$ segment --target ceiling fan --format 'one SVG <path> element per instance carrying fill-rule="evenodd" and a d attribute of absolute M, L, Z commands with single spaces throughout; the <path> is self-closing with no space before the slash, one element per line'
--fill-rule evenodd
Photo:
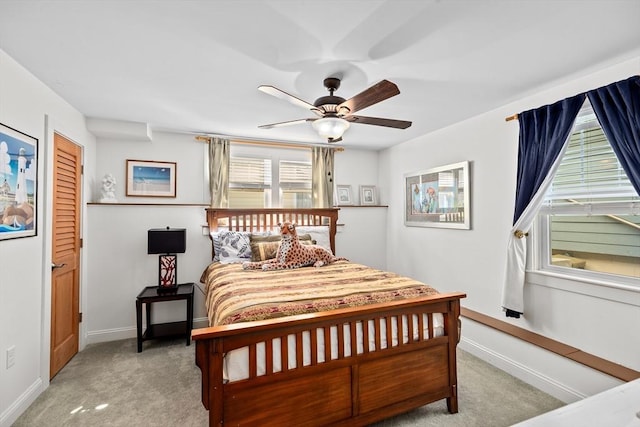
<path fill-rule="evenodd" d="M 323 82 L 330 94 L 319 98 L 312 104 L 287 93 L 271 85 L 261 85 L 258 89 L 263 92 L 287 101 L 295 105 L 300 106 L 315 113 L 318 117 L 275 123 L 259 126 L 261 130 L 310 122 L 321 137 L 326 138 L 329 143 L 339 142 L 351 123 L 356 123 L 381 126 L 401 129 L 405 129 L 411 126 L 412 122 L 401 120 L 353 115 L 354 113 L 375 104 L 399 94 L 399 89 L 395 84 L 387 80 L 383 80 L 347 100 L 333 94 L 340 86 L 340 79 L 335 77 L 328 77 Z"/>

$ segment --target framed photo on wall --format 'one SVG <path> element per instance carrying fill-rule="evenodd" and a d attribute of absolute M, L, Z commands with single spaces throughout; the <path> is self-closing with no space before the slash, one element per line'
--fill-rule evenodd
<path fill-rule="evenodd" d="M 34 236 L 37 234 L 37 222 L 36 218 L 38 193 L 37 176 L 38 157 L 38 139 L 0 123 L 0 240 Z"/>
<path fill-rule="evenodd" d="M 360 205 L 377 205 L 377 200 L 376 187 L 372 185 L 360 185 Z"/>
<path fill-rule="evenodd" d="M 337 205 L 353 205 L 351 186 L 349 185 L 337 185 Z"/>
<path fill-rule="evenodd" d="M 126 196 L 153 197 L 176 197 L 176 162 L 168 162 L 137 160 L 127 160 L 126 177 Z"/>
<path fill-rule="evenodd" d="M 410 226 L 470 229 L 470 192 L 469 161 L 462 162 L 406 174 L 404 178 L 405 196 L 405 225 Z"/>

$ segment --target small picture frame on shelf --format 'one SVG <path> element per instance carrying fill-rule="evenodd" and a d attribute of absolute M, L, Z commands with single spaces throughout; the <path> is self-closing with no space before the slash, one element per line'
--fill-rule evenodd
<path fill-rule="evenodd" d="M 376 187 L 372 185 L 360 185 L 360 205 L 375 205 L 378 203 L 377 200 Z"/>
<path fill-rule="evenodd" d="M 337 185 L 337 196 L 336 198 L 338 206 L 343 205 L 353 205 L 351 186 L 349 185 Z"/>

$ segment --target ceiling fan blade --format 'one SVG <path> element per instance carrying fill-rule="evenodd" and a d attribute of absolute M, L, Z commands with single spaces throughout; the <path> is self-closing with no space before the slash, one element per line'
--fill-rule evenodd
<path fill-rule="evenodd" d="M 305 119 L 301 119 L 270 124 L 258 126 L 261 129 L 269 129 L 277 127 L 281 127 L 286 126 L 300 124 L 311 121 L 315 121 L 317 119 L 312 118 L 309 118 Z"/>
<path fill-rule="evenodd" d="M 262 85 L 257 88 L 263 92 L 273 96 L 289 102 L 295 105 L 312 111 L 321 116 L 322 116 L 322 113 L 316 106 L 283 91 L 273 86 L 269 85 Z"/>
<path fill-rule="evenodd" d="M 408 121 L 393 119 L 380 118 L 363 116 L 350 115 L 343 118 L 350 122 L 355 123 L 373 125 L 389 127 L 394 128 L 405 129 L 411 126 L 412 122 Z"/>
<path fill-rule="evenodd" d="M 340 113 L 341 109 L 346 107 L 348 110 L 347 114 L 351 114 L 394 96 L 399 94 L 400 92 L 397 86 L 393 83 L 387 80 L 382 80 L 382 81 L 372 86 L 337 106 L 336 111 Z"/>

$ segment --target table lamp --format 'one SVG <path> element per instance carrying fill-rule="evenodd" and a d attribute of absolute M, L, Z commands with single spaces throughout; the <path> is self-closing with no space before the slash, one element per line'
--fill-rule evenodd
<path fill-rule="evenodd" d="M 186 252 L 186 229 L 182 228 L 175 228 L 166 227 L 166 228 L 148 229 L 148 254 L 159 254 L 159 268 L 158 285 L 160 289 L 173 289 L 177 287 L 177 254 Z"/>

